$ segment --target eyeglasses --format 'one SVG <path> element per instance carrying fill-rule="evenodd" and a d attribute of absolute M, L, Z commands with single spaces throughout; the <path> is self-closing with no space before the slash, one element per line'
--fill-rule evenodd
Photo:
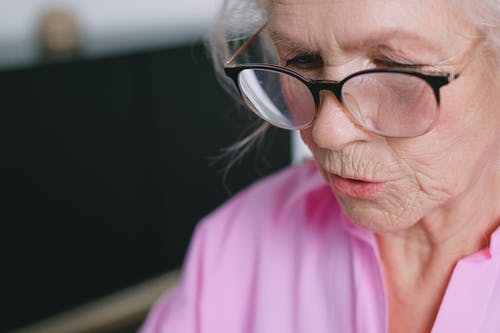
<path fill-rule="evenodd" d="M 247 106 L 262 119 L 278 127 L 286 129 L 305 129 L 313 123 L 316 111 L 320 104 L 320 94 L 323 90 L 332 92 L 352 120 L 366 130 L 388 137 L 416 137 L 431 130 L 439 116 L 440 88 L 457 78 L 458 74 L 443 73 L 429 74 L 403 69 L 372 69 L 356 72 L 339 81 L 311 80 L 292 70 L 281 66 L 266 64 L 254 64 L 234 65 L 234 61 L 260 32 L 260 30 L 247 40 L 224 65 L 225 72 L 233 81 Z"/>

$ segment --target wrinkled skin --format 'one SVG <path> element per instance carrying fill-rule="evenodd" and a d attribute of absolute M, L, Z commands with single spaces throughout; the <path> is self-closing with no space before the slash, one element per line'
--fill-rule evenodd
<path fill-rule="evenodd" d="M 389 304 L 389 313 L 398 307 L 403 321 L 405 308 L 413 307 L 413 318 L 406 318 L 406 326 L 390 315 L 390 331 L 424 331 L 430 329 L 453 267 L 458 259 L 487 245 L 488 236 L 500 223 L 500 101 L 499 70 L 492 60 L 496 55 L 485 47 L 480 34 L 474 27 L 464 21 L 447 0 L 401 1 L 373 0 L 282 0 L 273 2 L 269 10 L 269 28 L 288 42 L 279 43 L 278 48 L 283 61 L 301 55 L 306 49 L 319 55 L 321 62 L 310 65 L 324 79 L 339 80 L 356 71 L 374 67 L 380 58 L 407 64 L 426 64 L 450 73 L 462 71 L 459 78 L 440 90 L 441 102 L 439 119 L 431 131 L 416 138 L 385 138 L 369 132 L 354 124 L 331 93 L 324 93 L 314 124 L 301 132 L 303 140 L 312 151 L 314 158 L 345 212 L 354 222 L 376 232 L 383 261 Z M 335 179 L 332 175 L 382 182 L 382 189 L 372 198 L 355 198 L 339 192 L 334 185 Z M 411 304 L 407 304 L 408 295 L 420 293 L 425 300 L 415 296 Z"/>

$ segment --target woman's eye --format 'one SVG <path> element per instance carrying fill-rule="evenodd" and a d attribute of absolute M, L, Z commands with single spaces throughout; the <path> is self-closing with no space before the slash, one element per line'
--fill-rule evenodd
<path fill-rule="evenodd" d="M 315 67 L 321 65 L 322 63 L 321 57 L 318 55 L 313 54 L 311 55 L 300 55 L 292 58 L 285 61 L 285 66 L 287 67 L 291 67 L 306 68 Z"/>

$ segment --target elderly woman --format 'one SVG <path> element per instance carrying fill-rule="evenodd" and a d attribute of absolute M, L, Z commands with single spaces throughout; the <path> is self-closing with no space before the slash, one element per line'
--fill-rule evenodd
<path fill-rule="evenodd" d="M 500 35 L 499 30 L 500 0 L 455 1 L 451 0 L 234 0 L 227 0 L 220 16 L 217 36 L 226 40 L 224 45 L 215 40 L 216 62 L 225 55 L 224 69 L 250 109 L 267 122 L 286 129 L 298 129 L 315 160 L 291 167 L 248 188 L 205 219 L 197 228 L 183 273 L 182 281 L 175 291 L 158 302 L 144 326 L 143 332 L 308 332 L 500 332 Z M 247 38 L 238 44 L 238 37 L 246 33 Z"/>

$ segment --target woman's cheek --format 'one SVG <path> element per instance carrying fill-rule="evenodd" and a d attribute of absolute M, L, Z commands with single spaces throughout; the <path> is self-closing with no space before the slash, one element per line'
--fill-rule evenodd
<path fill-rule="evenodd" d="M 432 205 L 424 193 L 421 192 L 419 187 L 411 177 L 399 179 L 385 184 L 383 191 L 375 200 L 360 202 L 340 199 L 341 203 L 347 215 L 356 223 L 362 226 L 377 232 L 387 232 L 405 229 L 415 224 L 424 216 L 426 212 Z"/>

